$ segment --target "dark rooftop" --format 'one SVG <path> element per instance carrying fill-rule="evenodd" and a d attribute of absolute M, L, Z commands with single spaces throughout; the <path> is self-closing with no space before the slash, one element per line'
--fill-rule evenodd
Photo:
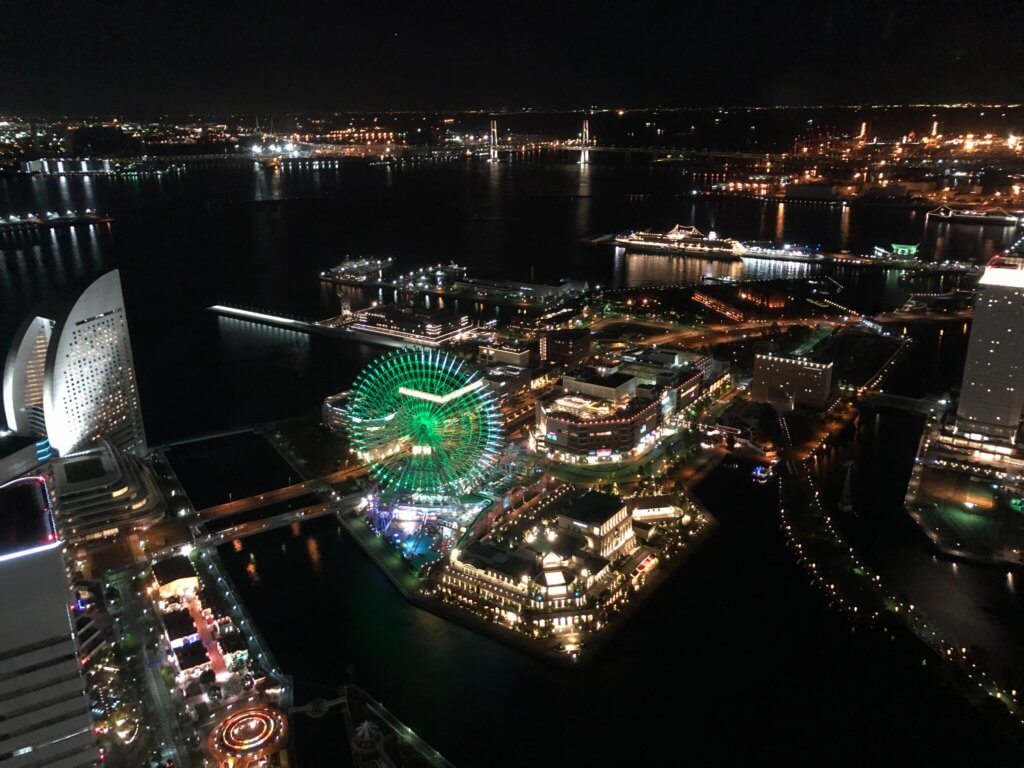
<path fill-rule="evenodd" d="M 621 498 L 615 495 L 591 490 L 573 502 L 559 514 L 572 520 L 582 522 L 589 526 L 600 526 L 622 508 L 623 504 Z"/>
<path fill-rule="evenodd" d="M 222 633 L 218 639 L 218 644 L 222 653 L 227 654 L 247 650 L 248 646 L 243 636 L 237 632 Z"/>
<path fill-rule="evenodd" d="M 201 641 L 195 641 L 173 651 L 178 661 L 179 666 L 183 671 L 197 667 L 208 662 L 209 658 Z"/>
<path fill-rule="evenodd" d="M 152 570 L 158 584 L 165 585 L 178 579 L 195 577 L 197 574 L 190 560 L 181 554 L 152 563 Z"/>
<path fill-rule="evenodd" d="M 94 480 L 105 476 L 105 471 L 102 460 L 99 456 L 91 455 L 64 461 L 64 470 L 68 483 L 76 483 Z"/>
<path fill-rule="evenodd" d="M 195 634 L 197 630 L 195 623 L 190 614 L 187 610 L 173 610 L 161 616 L 170 640 L 175 640 Z"/>
<path fill-rule="evenodd" d="M 517 581 L 525 574 L 532 576 L 538 570 L 531 554 L 522 552 L 521 548 L 516 550 L 509 550 L 497 547 L 487 542 L 477 541 L 467 546 L 460 555 L 460 560 L 476 567 L 483 568 L 497 572 Z"/>
<path fill-rule="evenodd" d="M 616 372 L 603 375 L 594 369 L 587 367 L 570 372 L 568 375 L 574 379 L 588 383 L 615 388 L 626 383 L 635 378 L 632 374 Z"/>
<path fill-rule="evenodd" d="M 551 338 L 563 340 L 573 340 L 592 336 L 590 328 L 579 328 L 577 329 L 561 329 L 548 331 L 544 334 Z"/>
<path fill-rule="evenodd" d="M 12 553 L 54 541 L 56 535 L 49 505 L 49 500 L 45 483 L 41 478 L 31 477 L 13 481 L 0 487 L 0 555 Z"/>

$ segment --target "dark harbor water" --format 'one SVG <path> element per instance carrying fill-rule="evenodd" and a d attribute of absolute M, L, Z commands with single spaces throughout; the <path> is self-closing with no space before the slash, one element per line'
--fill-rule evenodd
<path fill-rule="evenodd" d="M 584 239 L 632 228 L 692 223 L 725 235 L 864 252 L 894 242 L 920 242 L 926 258 L 984 260 L 1006 243 L 1004 229 L 925 225 L 923 213 L 900 208 L 800 205 L 692 196 L 693 178 L 670 165 L 577 165 L 533 160 L 494 166 L 467 162 L 399 168 L 368 167 L 259 173 L 246 168 L 195 167 L 181 174 L 139 179 L 64 178 L 0 179 L 0 213 L 93 208 L 115 216 L 112 227 L 0 237 L 0 346 L 5 347 L 25 312 L 115 265 L 122 270 L 147 430 L 152 443 L 316 411 L 325 395 L 342 390 L 380 349 L 217 318 L 205 307 L 229 301 L 307 317 L 327 316 L 335 306 L 316 276 L 349 254 L 395 256 L 403 267 L 454 260 L 481 276 L 542 279 L 572 277 L 618 286 L 697 282 L 706 275 L 805 278 L 807 266 L 753 262 L 744 265 L 625 255 Z M 940 684 L 918 654 L 851 631 L 810 588 L 779 540 L 773 488 L 751 485 L 748 470 L 722 467 L 696 491 L 721 520 L 721 528 L 592 663 L 581 669 L 559 670 L 409 605 L 330 518 L 272 532 L 222 549 L 223 559 L 282 666 L 294 676 L 300 700 L 332 693 L 354 670 L 354 679 L 459 766 L 545 764 L 609 765 L 754 762 L 1015 765 L 979 715 Z M 920 425 L 914 416 L 880 410 L 876 421 L 861 424 L 851 447 L 869 480 L 857 504 L 872 511 L 848 526 L 866 555 L 938 618 L 955 621 L 966 642 L 984 644 L 999 663 L 1018 664 L 1024 634 L 1017 594 L 1004 572 L 935 560 L 899 507 Z M 966 337 L 960 323 L 917 331 L 911 355 L 890 381 L 891 392 L 937 396 L 957 385 Z M 896 271 L 835 270 L 843 303 L 865 312 L 894 308 L 908 296 Z M 342 765 L 348 758 L 336 717 L 296 723 L 296 747 L 301 766 Z M 841 457 L 824 473 L 834 494 Z"/>
<path fill-rule="evenodd" d="M 1024 668 L 1024 586 L 1021 572 L 1004 567 L 986 566 L 940 557 L 904 510 L 902 504 L 924 418 L 917 415 L 891 409 L 864 410 L 845 442 L 822 462 L 827 497 L 838 501 L 846 471 L 845 461 L 854 460 L 857 480 L 853 492 L 854 513 L 836 516 L 854 546 L 900 594 L 919 607 L 963 645 L 980 647 L 994 673 L 1016 685 Z"/>
<path fill-rule="evenodd" d="M 837 520 L 859 552 L 901 593 L 965 645 L 977 645 L 989 659 L 992 671 L 1015 683 L 1024 669 L 1024 582 L 1020 573 L 1003 566 L 985 566 L 938 556 L 927 539 L 903 509 L 904 496 L 924 423 L 924 416 L 890 408 L 865 409 L 818 466 L 827 498 L 837 502 L 847 470 L 846 461 L 854 461 L 853 514 L 837 513 Z M 912 349 L 886 383 L 885 391 L 907 396 L 940 398 L 959 388 L 969 329 L 961 320 L 944 323 L 907 327 L 915 339 Z"/>
<path fill-rule="evenodd" d="M 91 208 L 114 216 L 112 227 L 0 236 L 0 343 L 4 346 L 31 307 L 114 266 L 122 269 L 148 434 L 157 441 L 279 418 L 316 407 L 323 395 L 343 389 L 376 349 L 220 319 L 205 310 L 212 304 L 233 302 L 315 319 L 333 311 L 334 300 L 318 281 L 319 272 L 351 254 L 393 256 L 405 267 L 452 261 L 467 265 L 473 274 L 516 279 L 578 277 L 600 284 L 639 285 L 698 281 L 705 275 L 806 276 L 807 266 L 761 262 L 740 265 L 617 253 L 612 246 L 592 246 L 583 238 L 641 227 L 667 228 L 676 223 L 690 223 L 728 235 L 866 252 L 891 242 L 921 242 L 926 257 L 982 260 L 1000 248 L 1009 233 L 1003 228 L 925 225 L 923 212 L 902 208 L 828 206 L 692 196 L 694 179 L 677 165 L 580 165 L 528 160 L 494 165 L 466 161 L 395 168 L 354 165 L 337 168 L 257 172 L 247 166 L 197 166 L 180 173 L 144 178 L 46 177 L 0 179 L 0 214 Z M 894 270 L 837 271 L 836 277 L 847 286 L 842 303 L 869 311 L 897 306 L 908 294 Z"/>
<path fill-rule="evenodd" d="M 222 559 L 280 662 L 294 676 L 299 698 L 327 696 L 350 675 L 458 766 L 518 766 L 526 763 L 595 765 L 678 764 L 825 764 L 892 763 L 1008 765 L 1007 751 L 980 718 L 921 666 L 922 654 L 895 647 L 873 634 L 854 634 L 807 583 L 778 539 L 775 488 L 752 485 L 747 466 L 718 469 L 697 491 L 719 511 L 721 527 L 587 667 L 564 671 L 409 605 L 333 520 L 325 519 L 221 547 Z M 345 764 L 338 718 L 296 721 L 296 751 L 301 765 Z"/>

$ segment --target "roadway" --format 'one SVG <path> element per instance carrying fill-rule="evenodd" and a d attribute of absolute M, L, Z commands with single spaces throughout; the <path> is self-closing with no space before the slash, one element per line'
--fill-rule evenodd
<path fill-rule="evenodd" d="M 871 319 L 879 324 L 896 323 L 910 323 L 951 321 L 972 319 L 973 315 L 973 309 L 966 309 L 948 313 L 931 311 L 925 312 L 917 312 L 895 311 L 878 314 Z"/>
<path fill-rule="evenodd" d="M 326 490 L 328 485 L 364 475 L 368 469 L 362 465 L 355 465 L 318 478 L 299 482 L 260 494 L 215 505 L 198 511 L 199 521 L 205 521 L 252 510 L 275 503 L 292 499 L 307 493 Z"/>
<path fill-rule="evenodd" d="M 711 344 L 725 343 L 743 338 L 757 337 L 775 332 L 778 328 L 786 328 L 799 326 L 810 327 L 826 324 L 837 326 L 858 324 L 862 318 L 858 315 L 845 320 L 817 318 L 782 319 L 775 321 L 748 321 L 740 323 L 706 325 L 699 328 L 682 326 L 667 322 L 624 318 L 602 319 L 592 324 L 592 330 L 596 332 L 616 324 L 624 324 L 663 331 L 663 333 L 645 338 L 644 344 L 679 344 L 683 346 L 699 347 Z"/>
<path fill-rule="evenodd" d="M 340 509 L 355 502 L 361 496 L 357 494 L 352 496 L 347 496 L 335 502 L 312 505 L 295 510 L 284 512 L 271 517 L 246 522 L 217 532 L 202 535 L 195 537 L 195 545 L 201 547 L 216 547 L 226 542 L 275 529 L 298 522 L 302 522 L 336 512 Z"/>
<path fill-rule="evenodd" d="M 858 402 L 872 406 L 890 407 L 924 414 L 941 413 L 946 407 L 946 403 L 931 399 L 906 397 L 873 390 L 866 390 L 857 394 Z"/>
<path fill-rule="evenodd" d="M 121 597 L 121 602 L 124 607 L 119 616 L 124 625 L 121 629 L 121 636 L 128 634 L 136 638 L 140 654 L 145 686 L 150 699 L 148 710 L 151 718 L 155 716 L 160 733 L 164 759 L 173 759 L 175 767 L 189 764 L 185 759 L 189 754 L 168 689 L 161 674 L 162 663 L 159 657 L 152 659 L 150 652 L 151 627 L 144 614 L 146 607 L 141 602 L 138 594 L 124 574 L 110 578 Z"/>

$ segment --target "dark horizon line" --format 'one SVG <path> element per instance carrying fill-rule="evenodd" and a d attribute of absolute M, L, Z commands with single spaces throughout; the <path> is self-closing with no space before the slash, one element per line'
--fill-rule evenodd
<path fill-rule="evenodd" d="M 457 107 L 406 108 L 402 107 L 333 109 L 328 108 L 298 109 L 263 109 L 240 111 L 195 111 L 179 112 L 176 116 L 193 117 L 250 117 L 264 115 L 296 116 L 385 114 L 390 115 L 437 115 L 441 114 L 507 116 L 538 114 L 598 114 L 622 112 L 672 112 L 730 110 L 766 111 L 848 109 L 966 109 L 985 108 L 1024 109 L 1024 100 L 1016 101 L 875 102 L 869 101 L 854 102 L 765 104 L 751 103 L 710 103 L 699 105 L 659 105 L 575 106 Z M 165 118 L 175 117 L 174 113 L 159 110 L 135 109 L 121 111 L 107 110 L 100 112 L 50 112 L 6 109 L 0 106 L 0 116 L 30 120 L 141 119 L 138 115 L 156 113 L 156 117 Z"/>

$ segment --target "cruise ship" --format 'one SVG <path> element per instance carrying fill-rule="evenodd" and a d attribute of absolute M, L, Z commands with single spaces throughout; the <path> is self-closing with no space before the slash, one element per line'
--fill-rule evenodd
<path fill-rule="evenodd" d="M 614 242 L 628 251 L 667 254 L 690 255 L 711 259 L 738 261 L 746 251 L 744 244 L 729 238 L 718 238 L 713 231 L 706 235 L 693 226 L 677 225 L 667 232 L 663 233 L 636 231 L 616 236 Z"/>
<path fill-rule="evenodd" d="M 944 205 L 927 213 L 926 220 L 934 220 L 948 222 L 1011 226 L 1017 224 L 1021 221 L 1020 217 L 1001 208 L 978 208 L 956 209 Z"/>

